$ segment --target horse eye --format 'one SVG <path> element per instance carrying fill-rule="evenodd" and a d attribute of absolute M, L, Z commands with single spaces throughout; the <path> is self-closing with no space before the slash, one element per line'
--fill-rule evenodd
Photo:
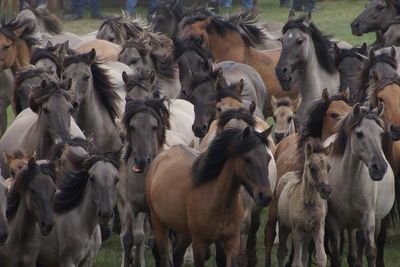
<path fill-rule="evenodd" d="M 216 108 L 218 113 L 221 113 L 222 111 L 223 110 L 219 107 Z"/>
<path fill-rule="evenodd" d="M 319 169 L 316 169 L 318 168 L 313 165 L 309 165 L 309 168 L 312 173 L 318 172 L 316 171 Z"/>
<path fill-rule="evenodd" d="M 153 126 L 152 129 L 154 131 L 158 130 L 157 129 L 157 126 Z"/>
<path fill-rule="evenodd" d="M 84 80 L 86 81 L 90 79 L 90 75 L 87 75 L 83 77 L 83 81 Z"/>
<path fill-rule="evenodd" d="M 377 5 L 376 9 L 379 10 L 383 10 L 384 8 L 385 7 L 381 5 Z"/>
<path fill-rule="evenodd" d="M 110 42 L 114 42 L 114 38 L 109 38 L 108 42 L 109 41 Z"/>
<path fill-rule="evenodd" d="M 94 183 L 95 181 L 94 177 L 92 176 L 89 177 L 90 182 Z"/>
<path fill-rule="evenodd" d="M 294 119 L 292 118 L 294 117 L 290 116 L 287 118 L 287 122 L 290 123 L 292 123 L 290 122 Z"/>
<path fill-rule="evenodd" d="M 48 114 L 50 112 L 47 108 L 43 108 L 44 113 Z"/>
<path fill-rule="evenodd" d="M 331 168 L 331 167 L 328 163 L 327 167 L 327 171 L 330 172 Z"/>
<path fill-rule="evenodd" d="M 361 132 L 356 132 L 356 136 L 358 139 L 362 139 L 364 136 L 365 135 Z"/>
<path fill-rule="evenodd" d="M 5 50 L 9 49 L 10 47 L 10 45 L 6 45 L 2 48 Z"/>
<path fill-rule="evenodd" d="M 245 165 L 246 164 L 250 164 L 251 162 L 252 161 L 248 158 L 244 158 Z"/>
<path fill-rule="evenodd" d="M 332 119 L 336 119 L 340 116 L 336 113 L 331 113 L 330 115 Z"/>
<path fill-rule="evenodd" d="M 378 97 L 378 102 L 381 103 L 382 102 L 383 104 L 384 100 L 380 97 Z"/>
<path fill-rule="evenodd" d="M 299 41 L 298 39 L 296 43 L 299 45 L 303 44 L 304 40 L 303 39 L 299 39 Z"/>

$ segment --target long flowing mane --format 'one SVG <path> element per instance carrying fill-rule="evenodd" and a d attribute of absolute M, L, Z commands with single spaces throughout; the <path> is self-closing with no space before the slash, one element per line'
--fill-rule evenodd
<path fill-rule="evenodd" d="M 140 35 L 142 34 L 144 30 L 142 26 L 140 26 L 139 21 L 135 21 L 131 16 L 122 14 L 124 15 L 110 17 L 103 22 L 100 27 L 99 30 L 100 32 L 105 26 L 109 26 L 112 31 L 113 31 L 117 38 L 121 42 L 123 42 L 121 34 L 121 29 L 125 29 L 127 34 L 128 40 L 130 37 L 135 39 Z"/>
<path fill-rule="evenodd" d="M 216 137 L 212 142 L 206 151 L 201 154 L 195 161 L 192 167 L 193 183 L 194 187 L 196 187 L 213 180 L 217 178 L 222 169 L 229 158 L 245 153 L 255 148 L 257 145 L 262 144 L 268 145 L 268 140 L 261 134 L 252 130 L 249 137 L 242 139 L 242 130 L 234 128 L 230 128 L 218 133 Z"/>
<path fill-rule="evenodd" d="M 50 13 L 48 9 L 44 7 L 40 7 L 35 8 L 29 7 L 24 8 L 30 10 L 37 18 L 38 19 L 42 21 L 45 28 L 49 33 L 54 35 L 62 33 L 63 29 L 62 24 L 57 17 Z"/>
<path fill-rule="evenodd" d="M 213 16 L 209 16 L 200 15 L 192 17 L 186 18 L 182 21 L 182 29 L 187 25 L 193 24 L 199 21 L 203 21 L 209 19 L 210 19 L 210 23 L 207 25 L 206 29 L 207 33 L 212 34 L 217 34 L 221 36 L 225 36 L 229 32 L 235 32 L 239 34 L 244 43 L 248 47 L 254 47 L 254 45 L 251 38 L 238 26 L 229 21 L 228 21 L 221 17 Z"/>
<path fill-rule="evenodd" d="M 263 43 L 266 38 L 266 36 L 262 29 L 256 24 L 258 21 L 257 17 L 259 13 L 256 11 L 252 9 L 246 9 L 246 10 L 240 13 L 232 15 L 227 18 L 228 21 L 235 25 L 239 26 L 239 29 L 243 30 L 245 34 L 249 37 L 254 44 L 263 44 Z"/>
<path fill-rule="evenodd" d="M 158 146 L 160 147 L 164 145 L 166 138 L 166 130 L 170 128 L 169 119 L 169 111 L 164 102 L 167 100 L 163 98 L 161 99 L 148 99 L 144 101 L 136 100 L 131 100 L 127 102 L 122 122 L 126 130 L 127 140 L 131 140 L 131 131 L 129 131 L 129 124 L 132 118 L 139 113 L 147 113 L 156 118 L 158 125 L 157 132 Z M 124 157 L 125 162 L 127 162 L 132 152 L 131 146 L 129 145 Z"/>
<path fill-rule="evenodd" d="M 61 76 L 62 66 L 62 62 L 60 58 L 55 54 L 54 54 L 61 44 L 56 44 L 58 45 L 42 48 L 36 48 L 33 53 L 31 57 L 30 64 L 34 65 L 40 60 L 44 59 L 48 59 L 52 61 L 56 66 L 57 75 L 60 77 Z"/>
<path fill-rule="evenodd" d="M 65 150 L 65 147 L 68 146 L 80 147 L 86 150 L 90 154 L 98 154 L 99 152 L 92 141 L 79 137 L 74 137 L 73 139 L 69 140 L 65 140 L 62 142 L 55 145 L 52 150 L 50 158 L 50 161 L 53 162 L 57 161 L 61 156 Z M 71 163 L 77 162 L 75 163 L 81 163 L 83 162 L 79 159 L 75 161 Z M 69 160 L 73 160 L 72 156 Z"/>
<path fill-rule="evenodd" d="M 370 86 L 370 72 L 371 70 L 376 64 L 381 63 L 387 64 L 393 68 L 393 69 L 397 69 L 397 62 L 394 58 L 389 55 L 385 53 L 383 53 L 379 55 L 375 55 L 372 59 L 370 58 L 367 60 L 361 72 L 360 73 L 360 78 L 362 82 L 361 87 L 358 93 L 357 97 L 357 101 L 361 103 L 365 101 L 368 94 L 368 89 Z"/>
<path fill-rule="evenodd" d="M 71 170 L 65 170 L 63 176 L 59 185 L 59 192 L 55 193 L 53 209 L 57 213 L 63 213 L 67 212 L 71 210 L 81 203 L 89 179 L 89 175 L 88 170 L 96 163 L 100 161 L 104 161 L 109 162 L 117 169 L 119 168 L 119 164 L 105 155 L 92 155 L 88 157 L 83 157 L 72 153 L 67 156 L 71 162 L 75 162 L 82 161 L 84 166 L 82 170 L 78 172 Z"/>
<path fill-rule="evenodd" d="M 332 47 L 332 43 L 330 39 L 333 35 L 324 35 L 316 26 L 312 21 L 308 27 L 304 24 L 305 16 L 301 16 L 301 17 L 293 20 L 289 20 L 283 27 L 282 32 L 284 34 L 290 29 L 296 28 L 310 35 L 313 41 L 318 61 L 322 68 L 329 73 L 332 73 L 336 71 L 335 64 L 335 60 L 331 51 Z"/>
<path fill-rule="evenodd" d="M 26 166 L 20 171 L 18 173 L 14 178 L 14 182 L 8 193 L 7 198 L 7 208 L 6 215 L 9 219 L 15 216 L 22 196 L 21 196 L 20 192 L 24 190 L 29 183 L 40 173 L 50 176 L 55 182 L 55 176 L 52 164 L 48 163 L 40 163 L 42 164 L 37 164 L 34 168 Z"/>
<path fill-rule="evenodd" d="M 118 111 L 117 103 L 120 99 L 119 95 L 114 90 L 115 86 L 112 81 L 111 77 L 108 75 L 107 70 L 101 67 L 99 63 L 94 62 L 90 66 L 92 74 L 93 80 L 93 86 L 94 90 L 98 95 L 100 99 L 101 103 L 106 109 L 110 117 L 115 124 L 115 118 L 118 118 L 118 114 L 117 109 Z M 64 60 L 63 66 L 66 67 L 74 63 L 81 62 L 86 62 L 83 57 L 83 54 L 74 55 L 66 58 Z"/>
<path fill-rule="evenodd" d="M 39 42 L 36 38 L 32 37 L 32 35 L 34 32 L 34 28 L 28 24 L 24 21 L 21 21 L 14 19 L 7 23 L 6 23 L 4 18 L 0 18 L 0 33 L 4 34 L 6 37 L 12 41 L 23 40 L 25 41 L 30 49 Z M 25 27 L 24 28 L 22 32 L 19 36 L 16 36 L 13 31 L 21 27 Z"/>
<path fill-rule="evenodd" d="M 354 112 L 350 112 L 339 122 L 338 127 L 340 129 L 337 135 L 337 137 L 334 143 L 332 153 L 333 156 L 342 156 L 344 153 L 346 148 L 348 136 L 353 129 L 360 124 L 363 119 L 368 119 L 373 120 L 382 128 L 384 128 L 384 124 L 382 120 L 374 114 L 371 110 L 364 108 L 360 108 L 361 111 L 358 117 L 354 118 L 353 113 Z"/>

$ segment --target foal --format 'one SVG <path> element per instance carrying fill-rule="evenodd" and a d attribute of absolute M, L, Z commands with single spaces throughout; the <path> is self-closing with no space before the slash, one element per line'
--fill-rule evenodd
<path fill-rule="evenodd" d="M 328 174 L 329 168 L 328 159 L 327 155 L 330 153 L 331 147 L 323 148 L 319 139 L 310 139 L 306 145 L 304 150 L 305 156 L 304 168 L 302 172 L 289 172 L 282 176 L 277 186 L 276 193 L 278 197 L 279 247 L 278 251 L 279 267 L 285 266 L 284 262 L 287 250 L 287 239 L 290 232 L 292 233 L 292 237 L 294 249 L 294 260 L 291 266 L 295 267 L 308 266 L 308 249 L 310 241 L 313 239 L 317 252 L 316 261 L 318 267 L 326 267 L 327 258 L 324 247 L 324 237 L 325 219 L 327 212 L 327 200 L 331 191 Z"/>
<path fill-rule="evenodd" d="M 271 96 L 271 103 L 273 110 L 273 117 L 275 122 L 274 139 L 277 144 L 285 137 L 296 133 L 295 125 L 293 120 L 294 116 L 294 112 L 296 111 L 300 101 L 299 97 L 297 100 L 293 101 L 290 98 L 286 97 L 276 99 L 274 96 Z"/>

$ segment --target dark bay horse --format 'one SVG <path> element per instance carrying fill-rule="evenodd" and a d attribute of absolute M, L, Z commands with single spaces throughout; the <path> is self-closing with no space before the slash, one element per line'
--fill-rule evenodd
<path fill-rule="evenodd" d="M 243 218 L 243 207 L 239 192 L 242 185 L 244 186 L 259 207 L 267 206 L 271 199 L 271 192 L 266 165 L 270 158 L 265 147 L 268 143 L 266 133 L 257 133 L 248 128 L 242 129 L 227 129 L 218 134 L 206 151 L 199 155 L 197 151 L 184 146 L 177 146 L 163 152 L 157 156 L 151 165 L 146 178 L 145 188 L 147 201 L 149 206 L 154 234 L 160 259 L 161 266 L 170 266 L 179 265 L 182 259 L 184 250 L 192 241 L 195 262 L 195 266 L 204 266 L 206 251 L 210 244 L 216 242 L 222 245 L 226 258 L 226 266 L 237 266 L 240 247 L 240 230 Z M 169 235 L 170 229 L 184 236 L 179 247 L 175 248 L 174 259 L 170 255 L 171 246 Z M 170 194 L 164 194 L 166 189 Z"/>
<path fill-rule="evenodd" d="M 56 190 L 54 182 L 55 177 L 53 171 L 52 165 L 46 161 L 44 162 L 37 162 L 32 157 L 26 166 L 18 173 L 7 197 L 7 217 L 10 229 L 10 234 L 7 242 L 5 246 L 0 246 L 0 260 L 3 266 L 11 267 L 24 266 L 35 266 L 38 253 L 40 235 L 47 236 L 51 233 L 55 224 L 54 216 L 52 207 L 53 203 L 53 197 Z"/>
<path fill-rule="evenodd" d="M 121 141 L 116 120 L 118 116 L 118 109 L 117 102 L 121 99 L 114 90 L 114 85 L 111 81 L 111 78 L 106 71 L 95 61 L 96 57 L 96 53 L 93 49 L 89 52 L 84 54 L 79 54 L 71 56 L 65 58 L 63 63 L 64 69 L 62 75 L 64 79 L 72 78 L 74 85 L 74 92 L 76 95 L 76 101 L 78 105 L 74 118 L 79 126 L 87 137 L 92 137 L 99 151 L 103 153 L 108 152 L 115 152 L 120 150 L 122 146 L 122 141 Z"/>
<path fill-rule="evenodd" d="M 71 116 L 75 110 L 73 103 L 74 101 L 74 95 L 71 89 L 72 84 L 71 80 L 60 82 L 48 77 L 41 82 L 40 86 L 33 88 L 30 97 L 30 109 L 26 109 L 20 113 L 4 134 L 0 141 L 0 152 L 1 156 L 5 152 L 12 154 L 17 150 L 21 150 L 28 154 L 36 151 L 38 159 L 47 158 L 50 154 L 53 145 L 72 136 L 76 136 L 85 137 Z M 5 176 L 9 176 L 9 169 L 6 165 L 3 157 L 0 157 L 1 169 Z"/>

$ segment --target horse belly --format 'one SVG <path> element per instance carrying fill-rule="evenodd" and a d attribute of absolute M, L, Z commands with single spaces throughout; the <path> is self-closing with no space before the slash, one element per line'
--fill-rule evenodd
<path fill-rule="evenodd" d="M 191 167 L 194 160 L 186 155 L 179 147 L 173 147 L 157 156 L 150 167 L 146 180 L 146 196 L 151 209 L 155 216 L 164 224 L 178 233 L 189 234 L 189 230 L 187 222 L 186 201 L 186 197 L 192 186 Z"/>

